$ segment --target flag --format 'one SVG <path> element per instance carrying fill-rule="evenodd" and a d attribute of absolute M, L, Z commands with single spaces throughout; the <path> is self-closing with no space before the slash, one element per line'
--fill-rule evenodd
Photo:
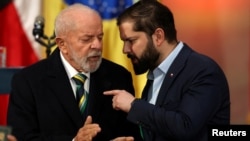
<path fill-rule="evenodd" d="M 14 67 L 27 66 L 32 64 L 40 59 L 40 53 L 39 44 L 35 42 L 32 34 L 32 30 L 34 25 L 34 20 L 40 13 L 41 6 L 40 5 L 40 0 L 31 0 L 33 1 L 27 0 L 1 0 L 0 11 L 0 17 L 2 22 L 0 22 L 0 46 L 5 46 L 7 50 L 6 65 L 8 67 Z"/>
<path fill-rule="evenodd" d="M 40 55 L 39 44 L 35 42 L 35 41 L 32 35 L 32 31 L 35 18 L 37 16 L 40 14 L 41 4 L 40 0 L 1 0 L 0 5 L 0 20 L 1 18 L 0 27 L 0 46 L 5 46 L 7 51 L 6 60 L 6 67 L 22 67 L 30 65 L 36 62 L 40 59 Z M 6 117 L 8 101 L 8 94 L 2 94 L 0 91 L 0 125 L 6 125 Z M 1 75 L 0 78 L 1 80 Z"/>
<path fill-rule="evenodd" d="M 90 7 L 98 11 L 101 16 L 103 20 L 103 28 L 104 32 L 103 45 L 103 57 L 114 62 L 123 66 L 129 70 L 132 74 L 133 80 L 133 84 L 135 88 L 135 93 L 136 97 L 140 97 L 141 93 L 146 81 L 146 77 L 145 74 L 139 75 L 135 75 L 133 69 L 132 65 L 129 59 L 122 52 L 123 42 L 120 40 L 118 28 L 116 25 L 116 18 L 123 10 L 132 5 L 135 1 L 131 0 L 104 0 L 100 1 L 86 0 L 52 0 L 54 1 L 48 0 L 44 0 L 44 9 L 43 9 L 46 22 L 45 30 L 48 34 L 52 34 L 52 33 L 54 29 L 54 21 L 56 16 L 65 6 L 70 5 L 74 3 L 81 3 Z"/>

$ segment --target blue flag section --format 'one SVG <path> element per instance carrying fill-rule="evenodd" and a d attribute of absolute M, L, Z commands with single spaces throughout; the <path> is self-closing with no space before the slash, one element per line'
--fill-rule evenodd
<path fill-rule="evenodd" d="M 69 6 L 70 5 L 74 3 L 81 3 L 90 7 L 98 11 L 103 19 L 106 20 L 112 19 L 117 17 L 122 11 L 133 4 L 133 0 L 65 0 L 65 4 L 66 2 Z"/>

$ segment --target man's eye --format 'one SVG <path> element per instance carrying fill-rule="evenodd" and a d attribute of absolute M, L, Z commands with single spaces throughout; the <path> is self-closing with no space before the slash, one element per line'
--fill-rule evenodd
<path fill-rule="evenodd" d="M 83 42 L 86 42 L 91 41 L 91 38 L 85 38 L 80 40 Z"/>
<path fill-rule="evenodd" d="M 98 38 L 101 42 L 103 38 L 103 36 L 100 36 Z"/>
<path fill-rule="evenodd" d="M 136 40 L 128 40 L 130 44 L 133 44 L 135 41 Z"/>

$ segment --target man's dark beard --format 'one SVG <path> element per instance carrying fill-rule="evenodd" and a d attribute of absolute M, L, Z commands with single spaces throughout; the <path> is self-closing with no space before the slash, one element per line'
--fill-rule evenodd
<path fill-rule="evenodd" d="M 150 38 L 146 48 L 143 53 L 141 57 L 142 58 L 137 58 L 136 56 L 129 54 L 128 55 L 129 58 L 134 59 L 136 58 L 138 61 L 138 63 L 134 64 L 133 62 L 133 67 L 136 75 L 139 75 L 144 73 L 149 70 L 153 70 L 156 66 L 156 62 L 158 59 L 160 54 L 159 53 L 155 48 L 153 43 L 151 39 Z"/>

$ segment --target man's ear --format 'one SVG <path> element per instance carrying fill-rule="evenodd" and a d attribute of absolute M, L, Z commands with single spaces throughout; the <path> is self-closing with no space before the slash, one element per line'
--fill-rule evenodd
<path fill-rule="evenodd" d="M 157 28 L 154 33 L 153 36 L 153 37 L 155 41 L 156 46 L 159 46 L 164 42 L 165 38 L 165 34 L 162 28 Z"/>
<path fill-rule="evenodd" d="M 58 47 L 60 47 L 64 46 L 64 40 L 61 38 L 57 37 L 55 40 Z"/>
<path fill-rule="evenodd" d="M 57 45 L 61 52 L 66 53 L 67 53 L 67 48 L 66 48 L 64 39 L 57 37 L 55 40 Z"/>

